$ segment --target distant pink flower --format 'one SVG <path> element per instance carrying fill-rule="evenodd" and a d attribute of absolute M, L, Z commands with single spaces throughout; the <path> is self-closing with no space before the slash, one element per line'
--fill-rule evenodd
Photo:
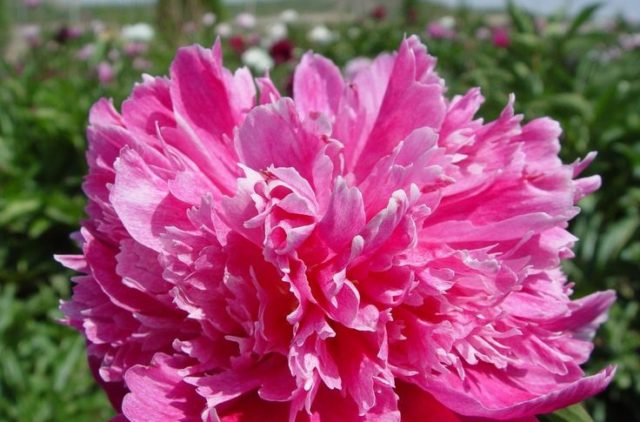
<path fill-rule="evenodd" d="M 137 70 L 141 71 L 150 69 L 152 66 L 152 62 L 142 57 L 137 57 L 133 60 L 132 65 L 132 67 Z"/>
<path fill-rule="evenodd" d="M 112 65 L 109 62 L 103 61 L 97 65 L 96 71 L 98 79 L 101 85 L 106 85 L 110 84 L 113 80 L 115 76 L 115 72 Z"/>
<path fill-rule="evenodd" d="M 433 39 L 453 39 L 456 37 L 456 33 L 454 29 L 439 22 L 432 22 L 428 24 L 426 31 L 428 36 Z"/>
<path fill-rule="evenodd" d="M 68 323 L 86 335 L 90 365 L 121 416 L 131 421 L 294 421 L 378 421 L 467 420 L 471 417 L 499 420 L 524 420 L 578 402 L 601 391 L 613 379 L 613 367 L 586 378 L 580 367 L 592 351 L 591 339 L 615 297 L 611 290 L 570 301 L 572 290 L 560 267 L 576 239 L 566 231 L 567 223 L 577 212 L 576 201 L 599 187 L 599 177 L 575 178 L 594 157 L 565 166 L 558 158 L 560 127 L 547 117 L 524 123 L 513 111 L 513 98 L 497 119 L 487 123 L 474 117 L 483 100 L 477 88 L 451 100 L 444 96 L 444 82 L 434 71 L 435 61 L 416 37 L 410 37 L 392 54 L 383 54 L 346 81 L 332 62 L 316 54 L 304 54 L 293 79 L 294 98 L 283 98 L 268 78 L 253 79 L 246 68 L 232 73 L 223 67 L 220 43 L 211 50 L 196 46 L 179 49 L 168 78 L 144 77 L 117 113 L 110 101 L 101 100 L 90 110 L 88 172 L 83 188 L 88 197 L 87 218 L 76 237 L 84 254 L 57 258 L 79 273 L 71 300 L 61 305 Z"/>
<path fill-rule="evenodd" d="M 40 6 L 41 4 L 41 0 L 23 0 L 22 2 L 24 6 L 28 7 L 29 8 L 36 8 Z"/>
<path fill-rule="evenodd" d="M 123 46 L 123 50 L 126 55 L 130 57 L 135 57 L 145 53 L 148 51 L 148 44 L 144 42 L 136 41 L 129 41 Z"/>
<path fill-rule="evenodd" d="M 492 41 L 495 46 L 501 48 L 508 48 L 511 43 L 510 35 L 508 29 L 501 27 L 497 27 L 492 29 Z"/>
<path fill-rule="evenodd" d="M 237 15 L 235 19 L 235 24 L 241 28 L 246 29 L 251 29 L 255 27 L 256 23 L 256 17 L 252 14 L 244 12 Z"/>
<path fill-rule="evenodd" d="M 34 47 L 38 46 L 41 42 L 41 27 L 36 24 L 27 24 L 19 27 L 19 31 L 22 38 L 27 42 L 30 47 Z"/>
<path fill-rule="evenodd" d="M 90 43 L 86 44 L 75 53 L 75 58 L 82 61 L 86 61 L 93 57 L 96 51 L 96 45 L 93 43 Z"/>

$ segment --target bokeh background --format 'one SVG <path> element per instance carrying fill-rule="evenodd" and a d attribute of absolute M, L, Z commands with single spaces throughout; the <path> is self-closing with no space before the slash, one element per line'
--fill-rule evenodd
<path fill-rule="evenodd" d="M 639 319 L 640 257 L 640 3 L 629 0 L 607 1 L 602 5 L 573 1 L 561 7 L 557 1 L 523 0 L 516 4 L 498 0 L 455 1 L 295 0 L 244 1 L 200 0 L 0 0 L 0 421 L 105 421 L 113 415 L 106 398 L 97 388 L 87 367 L 83 339 L 70 329 L 59 324 L 58 300 L 70 296 L 70 274 L 53 261 L 52 254 L 78 252 L 69 237 L 83 217 L 84 198 L 79 188 L 86 169 L 84 158 L 87 110 L 99 97 L 112 97 L 118 107 L 142 73 L 165 74 L 178 46 L 197 42 L 208 46 L 221 37 L 227 67 L 248 66 L 258 75 L 268 70 L 283 92 L 291 91 L 291 75 L 298 57 L 310 48 L 329 57 L 350 72 L 380 52 L 396 49 L 404 34 L 419 34 L 439 61 L 437 70 L 446 79 L 452 96 L 479 85 L 487 99 L 481 115 L 495 118 L 511 92 L 516 93 L 516 110 L 530 119 L 547 114 L 560 121 L 564 129 L 562 157 L 568 163 L 594 150 L 600 155 L 587 172 L 603 176 L 603 188 L 581 202 L 582 212 L 572 223 L 572 231 L 579 237 L 574 258 L 564 266 L 575 286 L 576 298 L 601 289 L 616 289 L 619 298 L 595 340 L 597 347 L 586 371 L 593 372 L 612 362 L 618 366 L 618 375 L 609 389 L 584 405 L 595 421 L 640 421 L 640 323 Z M 589 420 L 579 410 L 550 416 L 546 420 Z"/>

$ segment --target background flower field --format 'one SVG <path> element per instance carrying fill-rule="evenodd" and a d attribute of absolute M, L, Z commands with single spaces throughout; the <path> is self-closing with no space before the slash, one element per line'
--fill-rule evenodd
<path fill-rule="evenodd" d="M 597 290 L 614 289 L 619 296 L 608 321 L 599 332 L 588 372 L 595 372 L 611 362 L 619 367 L 612 387 L 585 405 L 594 420 L 640 420 L 640 299 L 640 71 L 640 25 L 623 19 L 596 20 L 597 5 L 587 7 L 575 15 L 535 16 L 513 5 L 494 11 L 455 9 L 409 0 L 385 7 L 375 2 L 322 1 L 304 2 L 288 0 L 243 6 L 225 6 L 215 0 L 162 1 L 130 7 L 101 6 L 66 8 L 35 0 L 16 2 L 0 0 L 0 221 L 0 420 L 33 421 L 69 420 L 80 421 L 107 420 L 112 414 L 108 401 L 94 383 L 86 363 L 84 342 L 76 332 L 59 324 L 58 299 L 70 296 L 70 274 L 52 260 L 52 254 L 77 252 L 68 234 L 77 228 L 83 216 L 84 198 L 79 188 L 85 171 L 85 130 L 89 107 L 101 96 L 111 97 L 118 107 L 142 73 L 165 74 L 178 46 L 197 42 L 207 46 L 220 36 L 228 68 L 247 65 L 257 74 L 269 71 L 283 93 L 291 91 L 291 74 L 302 53 L 312 48 L 352 72 L 378 53 L 395 49 L 405 34 L 419 34 L 438 61 L 438 72 L 448 81 L 450 97 L 478 85 L 487 99 L 483 111 L 485 118 L 495 118 L 512 91 L 517 96 L 516 110 L 531 118 L 548 115 L 560 122 L 564 130 L 562 156 L 568 163 L 594 150 L 600 154 L 587 172 L 603 176 L 603 188 L 581 202 L 582 212 L 573 222 L 572 232 L 579 238 L 574 259 L 564 265 L 579 297 Z M 575 410 L 547 417 L 551 420 L 583 420 L 588 417 Z"/>

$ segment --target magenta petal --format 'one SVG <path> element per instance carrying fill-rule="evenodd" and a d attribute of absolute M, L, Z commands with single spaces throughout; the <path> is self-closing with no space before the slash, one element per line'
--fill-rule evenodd
<path fill-rule="evenodd" d="M 132 237 L 142 244 L 156 251 L 160 249 L 161 245 L 160 236 L 167 226 L 181 226 L 186 219 L 186 212 L 189 207 L 169 193 L 166 182 L 159 177 L 140 156 L 132 150 L 126 150 L 121 153 L 120 161 L 116 164 L 117 174 L 110 198 L 116 212 Z"/>
<path fill-rule="evenodd" d="M 302 58 L 300 63 L 295 71 L 293 88 L 295 103 L 303 119 L 314 113 L 323 113 L 332 118 L 337 114 L 340 100 L 342 93 L 344 84 L 339 69 L 329 60 L 316 54 L 306 53 Z"/>
<path fill-rule="evenodd" d="M 581 401 L 602 391 L 611 381 L 616 372 L 614 366 L 610 366 L 590 377 L 583 378 L 542 395 L 524 400 L 519 400 L 508 397 L 485 397 L 481 400 L 468 395 L 459 389 L 455 389 L 445 384 L 431 384 L 427 390 L 439 401 L 452 410 L 462 415 L 488 418 L 498 420 L 506 420 L 548 413 L 558 409 L 564 408 Z"/>
<path fill-rule="evenodd" d="M 595 155 L 565 166 L 559 158 L 561 126 L 547 117 L 527 122 L 514 112 L 514 95 L 496 120 L 486 122 L 476 116 L 484 100 L 478 88 L 448 100 L 444 82 L 435 71 L 435 60 L 416 36 L 404 39 L 397 50 L 350 69 L 346 81 L 331 61 L 311 52 L 304 55 L 293 76 L 294 98 L 282 97 L 268 75 L 255 80 L 247 68 L 232 72 L 223 67 L 220 41 L 210 49 L 195 46 L 179 49 L 167 78 L 144 76 L 118 112 L 108 100 L 99 100 L 89 112 L 87 174 L 84 184 L 88 217 L 74 237 L 83 254 L 56 256 L 60 263 L 78 272 L 71 299 L 60 304 L 65 322 L 85 335 L 91 368 L 122 421 L 423 421 L 507 420 L 524 422 L 595 395 L 613 379 L 613 367 L 586 378 L 580 366 L 589 359 L 596 330 L 605 320 L 616 295 L 609 290 L 572 301 L 573 285 L 561 269 L 577 239 L 566 230 L 579 209 L 575 203 L 600 186 L 599 176 L 577 178 Z"/>
<path fill-rule="evenodd" d="M 201 421 L 201 414 L 205 401 L 195 393 L 195 388 L 184 382 L 173 362 L 169 356 L 156 355 L 154 364 L 148 367 L 136 366 L 129 369 L 125 376 L 125 381 L 131 392 L 125 396 L 122 406 L 123 413 L 130 422 L 143 421 L 163 421 L 167 420 L 189 422 Z"/>

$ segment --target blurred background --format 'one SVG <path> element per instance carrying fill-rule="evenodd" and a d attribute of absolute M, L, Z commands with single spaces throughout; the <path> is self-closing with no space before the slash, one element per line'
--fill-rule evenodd
<path fill-rule="evenodd" d="M 70 296 L 70 275 L 52 260 L 52 254 L 78 252 L 69 238 L 83 217 L 84 198 L 79 188 L 85 171 L 85 130 L 89 106 L 102 96 L 111 97 L 118 107 L 142 73 L 165 74 L 178 46 L 196 42 L 208 46 L 221 37 L 227 67 L 248 66 L 258 75 L 268 70 L 283 92 L 290 92 L 292 72 L 301 53 L 310 49 L 328 56 L 350 73 L 379 53 L 396 49 L 405 34 L 418 34 L 438 60 L 438 72 L 446 79 L 451 97 L 479 85 L 487 99 L 481 114 L 488 119 L 496 116 L 512 91 L 517 94 L 516 109 L 529 119 L 549 114 L 564 127 L 562 157 L 569 163 L 595 149 L 600 155 L 587 172 L 603 175 L 603 188 L 581 202 L 582 212 L 572 223 L 572 230 L 580 239 L 575 248 L 575 259 L 565 264 L 578 298 L 596 290 L 615 289 L 619 297 L 605 326 L 597 333 L 595 354 L 585 370 L 592 373 L 610 362 L 619 366 L 616 379 L 608 390 L 585 404 L 594 421 L 640 421 L 640 297 L 640 3 L 634 0 L 607 1 L 600 5 L 582 1 L 524 0 L 513 3 L 497 0 L 442 1 L 400 0 L 267 0 L 263 1 L 215 0 L 0 0 L 0 421 L 105 421 L 113 415 L 106 398 L 97 388 L 86 365 L 84 342 L 78 334 L 59 324 L 58 300 Z M 572 421 L 578 417 L 559 414 L 546 419 Z"/>

